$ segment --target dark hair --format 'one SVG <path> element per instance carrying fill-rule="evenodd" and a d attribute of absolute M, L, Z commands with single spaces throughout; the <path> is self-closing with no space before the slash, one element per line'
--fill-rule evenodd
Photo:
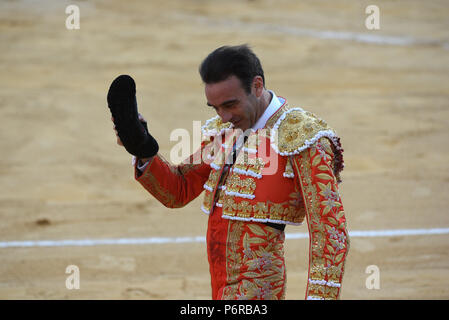
<path fill-rule="evenodd" d="M 222 81 L 233 75 L 240 79 L 243 87 L 248 94 L 251 92 L 251 88 L 252 82 L 255 76 L 261 76 L 265 85 L 264 73 L 259 59 L 249 47 L 248 45 L 244 44 L 245 45 L 233 46 L 223 46 L 218 48 L 211 53 L 204 59 L 199 68 L 199 72 L 204 83 L 208 84 L 215 83 Z"/>

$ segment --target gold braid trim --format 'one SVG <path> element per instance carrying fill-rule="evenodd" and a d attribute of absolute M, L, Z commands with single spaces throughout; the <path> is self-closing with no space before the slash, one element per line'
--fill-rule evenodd
<path fill-rule="evenodd" d="M 309 272 L 306 296 L 307 299 L 339 299 L 346 257 L 349 249 L 349 237 L 346 226 L 346 221 L 342 202 L 338 191 L 337 182 L 332 169 L 333 154 L 328 148 L 324 147 L 325 141 L 324 139 L 312 147 L 293 157 L 293 163 L 294 169 L 300 183 L 306 209 L 306 217 L 308 222 L 310 243 L 309 256 Z"/>

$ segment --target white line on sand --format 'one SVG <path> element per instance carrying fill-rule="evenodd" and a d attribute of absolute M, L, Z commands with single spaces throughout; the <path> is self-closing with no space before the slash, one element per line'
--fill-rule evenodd
<path fill-rule="evenodd" d="M 206 240 L 204 236 L 197 236 L 195 237 L 160 237 L 138 238 L 124 238 L 102 239 L 90 239 L 68 240 L 46 240 L 24 241 L 6 241 L 0 242 L 0 248 L 23 247 L 54 247 L 77 246 L 121 245 L 161 244 L 184 243 L 204 243 Z M 425 235 L 434 235 L 449 234 L 449 228 L 435 228 L 431 229 L 407 229 L 385 230 L 356 230 L 348 232 L 352 238 L 359 237 L 385 237 L 402 236 Z M 308 238 L 308 233 L 286 233 L 286 239 L 301 239 Z"/>

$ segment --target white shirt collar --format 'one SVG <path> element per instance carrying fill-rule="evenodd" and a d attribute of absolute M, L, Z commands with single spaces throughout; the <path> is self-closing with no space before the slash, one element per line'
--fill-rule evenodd
<path fill-rule="evenodd" d="M 272 98 L 270 103 L 262 115 L 258 120 L 254 126 L 252 128 L 253 130 L 257 130 L 265 127 L 266 123 L 271 116 L 282 106 L 282 102 L 280 100 L 273 91 L 269 90 L 269 91 L 272 95 Z"/>

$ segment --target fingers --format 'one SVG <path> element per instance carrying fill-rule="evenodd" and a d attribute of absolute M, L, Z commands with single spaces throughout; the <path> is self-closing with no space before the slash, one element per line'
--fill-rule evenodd
<path fill-rule="evenodd" d="M 116 141 L 119 146 L 123 146 L 123 144 L 120 138 L 119 138 L 117 130 L 116 130 L 114 125 L 114 130 L 116 137 Z"/>
<path fill-rule="evenodd" d="M 116 142 L 119 146 L 123 146 L 123 144 L 121 140 L 118 135 L 118 133 L 116 129 L 116 127 L 114 123 L 114 119 L 112 116 L 111 119 L 113 123 L 113 129 L 115 133 L 116 137 Z"/>
<path fill-rule="evenodd" d="M 147 122 L 143 116 L 139 113 L 138 114 L 138 118 L 140 121 Z"/>
<path fill-rule="evenodd" d="M 123 146 L 123 144 L 120 138 L 119 138 L 117 130 L 114 128 L 114 130 L 116 137 L 116 142 L 119 146 Z"/>
<path fill-rule="evenodd" d="M 118 145 L 123 147 L 123 144 L 119 137 L 117 135 L 117 139 L 116 142 Z"/>

